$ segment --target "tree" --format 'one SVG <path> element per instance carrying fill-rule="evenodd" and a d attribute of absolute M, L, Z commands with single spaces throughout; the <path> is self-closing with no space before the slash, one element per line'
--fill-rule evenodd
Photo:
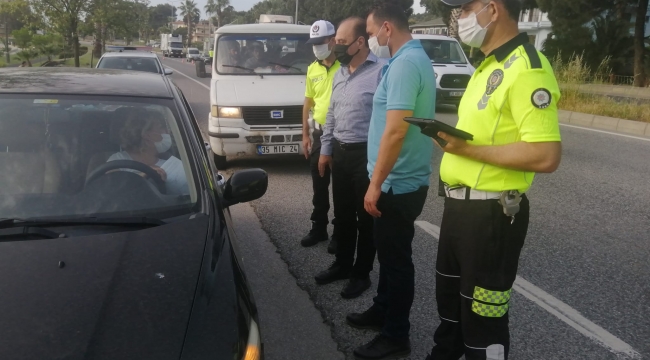
<path fill-rule="evenodd" d="M 11 33 L 15 43 L 19 48 L 24 49 L 28 48 L 31 44 L 32 38 L 33 36 L 30 31 L 26 28 L 22 28 L 22 29 L 12 31 L 12 33 Z"/>
<path fill-rule="evenodd" d="M 191 43 L 191 40 L 193 32 L 193 27 L 194 23 L 197 23 L 200 18 L 201 13 L 196 4 L 193 0 L 185 0 L 185 2 L 181 4 L 179 8 L 181 11 L 181 15 L 184 19 L 184 21 L 188 24 L 187 31 L 187 46 L 189 47 Z"/>
<path fill-rule="evenodd" d="M 35 50 L 29 49 L 24 49 L 17 53 L 16 53 L 15 57 L 20 61 L 26 61 L 29 67 L 33 66 L 32 65 L 31 63 L 31 59 L 34 59 L 38 54 Z"/>
<path fill-rule="evenodd" d="M 79 26 L 81 22 L 81 18 L 85 16 L 90 4 L 88 0 L 31 0 L 36 13 L 42 16 L 41 22 L 48 28 L 53 31 L 60 33 L 68 40 L 68 44 L 73 46 L 75 68 L 80 66 L 79 58 L 80 54 L 79 43 Z"/>
<path fill-rule="evenodd" d="M 211 22 L 212 14 L 215 13 L 216 8 L 216 4 L 215 0 L 208 0 L 205 6 L 204 5 L 204 9 L 208 16 L 208 19 L 210 19 L 210 24 Z"/>
<path fill-rule="evenodd" d="M 23 28 L 29 22 L 34 20 L 28 3 L 23 0 L 12 0 L 14 1 L 0 2 L 0 18 L 4 28 L 4 33 L 5 35 L 2 41 L 4 45 L 4 49 L 3 53 L 6 55 L 6 62 L 10 63 L 9 40 L 9 34 L 11 34 L 12 30 Z"/>
<path fill-rule="evenodd" d="M 173 36 L 177 36 L 179 35 L 183 36 L 184 39 L 187 38 L 188 34 L 188 28 L 186 27 L 180 27 L 178 28 L 172 32 Z"/>
<path fill-rule="evenodd" d="M 641 87 L 645 86 L 646 81 L 645 66 L 645 21 L 646 15 L 648 10 L 649 0 L 639 0 L 636 12 L 635 26 L 634 43 L 634 86 Z"/>
<path fill-rule="evenodd" d="M 45 35 L 34 35 L 32 39 L 32 44 L 37 50 L 40 55 L 46 56 L 48 61 L 51 61 L 54 56 L 62 52 L 63 39 L 60 36 L 52 34 Z"/>
<path fill-rule="evenodd" d="M 165 27 L 167 29 L 170 22 L 170 15 L 172 18 L 176 18 L 176 13 L 177 9 L 169 4 L 160 4 L 149 9 L 150 17 L 150 25 L 153 29 L 157 29 L 158 34 L 161 34 L 160 29 L 161 27 Z M 166 33 L 171 33 L 171 31 L 167 31 Z"/>

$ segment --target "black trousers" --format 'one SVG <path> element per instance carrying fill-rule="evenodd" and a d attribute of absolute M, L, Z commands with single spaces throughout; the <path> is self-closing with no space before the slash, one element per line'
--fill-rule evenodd
<path fill-rule="evenodd" d="M 313 133 L 314 140 L 312 146 L 312 150 L 310 154 L 310 168 L 312 180 L 313 192 L 312 205 L 313 203 L 313 210 L 310 219 L 318 224 L 318 226 L 326 226 L 329 222 L 328 213 L 330 209 L 329 190 L 331 175 L 330 171 L 328 168 L 322 178 L 320 175 L 318 169 L 318 165 L 320 154 L 321 143 L 320 138 L 322 134 L 322 130 L 316 129 Z"/>
<path fill-rule="evenodd" d="M 520 212 L 516 215 L 514 223 L 503 213 L 503 209 L 497 200 L 459 200 L 446 198 L 440 234 L 436 268 L 436 297 L 441 323 L 434 335 L 435 346 L 432 351 L 432 360 L 457 360 L 464 354 L 467 360 L 489 359 L 494 360 L 504 360 L 508 358 L 509 344 L 508 312 L 512 286 L 515 280 L 520 253 L 527 233 L 529 218 L 529 201 L 523 194 Z"/>
<path fill-rule="evenodd" d="M 375 248 L 373 242 L 373 218 L 364 210 L 364 199 L 370 183 L 367 168 L 367 147 L 363 144 L 355 144 L 354 148 L 346 150 L 342 148 L 340 143 L 333 141 L 333 152 L 332 187 L 333 192 L 334 212 L 337 223 L 336 228 L 338 244 L 336 256 L 337 261 L 343 266 L 352 268 L 352 277 L 361 278 L 367 278 L 373 267 L 375 256 Z"/>
<path fill-rule="evenodd" d="M 390 338 L 403 339 L 409 337 L 410 325 L 409 317 L 414 295 L 414 279 L 415 273 L 412 258 L 412 242 L 414 235 L 414 222 L 421 213 L 428 193 L 428 187 L 422 187 L 414 192 L 396 195 L 391 192 L 381 194 L 377 206 L 382 216 L 374 219 L 374 236 L 380 268 L 377 295 L 374 299 L 374 307 L 385 313 L 385 323 L 382 333 Z"/>

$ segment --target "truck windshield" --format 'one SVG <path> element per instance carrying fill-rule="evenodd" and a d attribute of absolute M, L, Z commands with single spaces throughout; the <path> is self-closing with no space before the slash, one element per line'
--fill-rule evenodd
<path fill-rule="evenodd" d="M 309 34 L 246 34 L 236 35 L 221 35 L 217 41 L 216 58 L 216 70 L 219 74 L 238 75 L 248 75 L 252 73 L 270 75 L 304 75 L 308 67 L 315 59 L 311 45 L 305 43 L 309 38 Z"/>
<path fill-rule="evenodd" d="M 466 58 L 461 48 L 457 42 L 448 40 L 428 39 L 420 39 L 422 45 L 425 51 L 433 63 L 448 64 L 467 64 Z"/>
<path fill-rule="evenodd" d="M 178 48 L 182 48 L 183 46 L 184 45 L 180 42 L 172 42 L 171 45 L 171 47 Z"/>

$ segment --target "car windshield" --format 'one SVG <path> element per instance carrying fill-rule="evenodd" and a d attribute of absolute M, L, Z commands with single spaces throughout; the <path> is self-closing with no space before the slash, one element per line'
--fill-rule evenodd
<path fill-rule="evenodd" d="M 308 34 L 243 34 L 239 35 L 223 35 L 219 37 L 216 49 L 216 69 L 218 73 L 242 75 L 250 74 L 279 75 L 304 75 L 308 67 L 315 59 L 311 45 L 306 44 L 309 38 Z"/>
<path fill-rule="evenodd" d="M 197 200 L 196 186 L 178 119 L 174 100 L 138 98 L 37 95 L 4 95 L 0 102 L 0 163 L 0 218 L 42 218 L 142 216 L 156 218 L 163 218 L 192 212 Z"/>
<path fill-rule="evenodd" d="M 425 51 L 433 63 L 448 64 L 467 64 L 466 58 L 461 48 L 457 42 L 448 40 L 428 39 L 420 39 L 420 40 Z"/>
<path fill-rule="evenodd" d="M 190 49 L 189 52 L 191 54 L 199 54 L 199 51 L 195 49 Z"/>
<path fill-rule="evenodd" d="M 171 45 L 171 47 L 178 48 L 182 48 L 183 46 L 184 45 L 180 42 L 172 42 Z"/>
<path fill-rule="evenodd" d="M 128 57 L 106 57 L 101 60 L 96 68 L 116 69 L 140 71 L 155 73 L 161 73 L 156 59 L 152 58 Z"/>

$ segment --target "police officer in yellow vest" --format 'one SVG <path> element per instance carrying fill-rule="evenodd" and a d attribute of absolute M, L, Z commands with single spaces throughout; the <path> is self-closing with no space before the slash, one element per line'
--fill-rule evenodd
<path fill-rule="evenodd" d="M 311 215 L 312 227 L 310 231 L 301 241 L 302 246 L 310 247 L 328 239 L 327 226 L 329 222 L 328 213 L 330 208 L 329 195 L 329 188 L 331 176 L 329 167 L 322 177 L 318 169 L 321 145 L 320 138 L 323 133 L 323 129 L 330 103 L 334 76 L 341 64 L 336 60 L 336 56 L 332 50 L 335 44 L 335 28 L 329 21 L 319 20 L 313 24 L 310 33 L 310 39 L 307 44 L 312 45 L 314 54 L 317 60 L 308 67 L 307 73 L 305 99 L 303 109 L 303 149 L 305 156 L 310 162 L 313 190 L 313 210 Z M 334 233 L 327 251 L 332 254 L 336 253 L 336 238 Z M 310 138 L 310 126 L 309 122 L 310 112 L 314 121 L 312 138 Z"/>
<path fill-rule="evenodd" d="M 557 105 L 560 98 L 559 88 L 548 60 L 529 43 L 527 33 L 519 34 L 518 19 L 521 9 L 520 0 L 441 0 L 444 4 L 461 7 L 462 12 L 458 21 L 460 38 L 465 43 L 482 51 L 487 56 L 472 77 L 460 104 L 457 128 L 473 134 L 473 141 L 465 141 L 443 133 L 438 134 L 446 143 L 440 171 L 445 200 L 436 265 L 436 298 L 441 322 L 434 335 L 435 345 L 428 360 L 458 360 L 463 354 L 467 360 L 503 360 L 508 358 L 509 346 L 508 311 L 520 253 L 527 233 L 529 218 L 529 202 L 525 194 L 531 186 L 535 173 L 552 173 L 558 168 L 561 157 L 561 141 L 558 123 Z"/>

